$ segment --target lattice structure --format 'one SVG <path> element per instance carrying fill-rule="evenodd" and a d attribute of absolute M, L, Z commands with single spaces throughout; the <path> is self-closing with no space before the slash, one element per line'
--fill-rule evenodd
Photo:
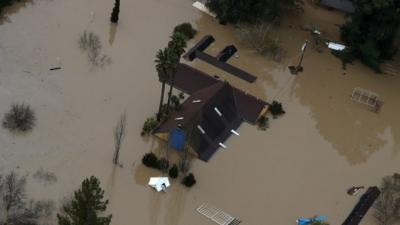
<path fill-rule="evenodd" d="M 400 73 L 399 74 L 400 69 L 400 65 L 391 63 L 383 63 L 381 66 L 381 68 L 383 72 L 383 73 L 393 76 L 398 76 Z"/>
<path fill-rule="evenodd" d="M 204 203 L 196 209 L 196 211 L 205 216 L 216 223 L 220 225 L 237 225 L 241 223 L 241 221 L 240 220 L 235 218 L 227 213 L 211 205 Z"/>
<path fill-rule="evenodd" d="M 373 108 L 373 109 L 377 109 L 379 106 L 379 95 L 370 91 L 357 87 L 353 90 L 351 97 L 351 99 L 355 101 L 366 105 Z"/>

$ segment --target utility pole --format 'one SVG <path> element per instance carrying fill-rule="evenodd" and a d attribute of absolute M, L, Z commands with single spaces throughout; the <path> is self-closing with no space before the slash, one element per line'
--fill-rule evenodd
<path fill-rule="evenodd" d="M 290 66 L 288 67 L 292 75 L 297 75 L 298 73 L 303 71 L 303 67 L 301 66 L 304 56 L 307 46 L 309 42 L 307 39 L 303 45 L 302 44 L 301 53 L 302 51 L 301 55 L 300 60 L 297 66 Z"/>

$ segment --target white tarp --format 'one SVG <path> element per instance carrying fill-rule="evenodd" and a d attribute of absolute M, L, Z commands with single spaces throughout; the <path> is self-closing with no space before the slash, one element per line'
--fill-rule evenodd
<path fill-rule="evenodd" d="M 193 3 L 192 6 L 205 13 L 215 18 L 217 16 L 209 10 L 204 4 L 198 1 L 197 1 Z"/>
<path fill-rule="evenodd" d="M 344 50 L 346 47 L 345 45 L 340 44 L 332 42 L 328 42 L 327 44 L 329 49 L 340 51 Z"/>
<path fill-rule="evenodd" d="M 148 185 L 154 188 L 157 192 L 163 191 L 167 190 L 165 189 L 170 186 L 170 183 L 168 177 L 151 177 L 149 181 Z"/>

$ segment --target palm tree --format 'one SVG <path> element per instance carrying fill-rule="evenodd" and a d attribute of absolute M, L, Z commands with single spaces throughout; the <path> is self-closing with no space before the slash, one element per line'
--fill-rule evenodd
<path fill-rule="evenodd" d="M 176 65 L 174 66 L 175 70 L 175 71 L 171 71 L 169 78 L 168 82 L 169 80 L 170 89 L 168 94 L 167 109 L 168 110 L 169 110 L 171 99 L 174 82 L 174 80 L 177 66 L 178 66 L 181 55 L 185 52 L 184 48 L 186 47 L 186 36 L 180 32 L 176 32 L 170 37 L 171 39 L 168 44 L 168 47 L 175 56 L 172 58 L 174 58 L 174 62 Z"/>
<path fill-rule="evenodd" d="M 170 80 L 171 74 L 175 74 L 176 70 L 176 62 L 175 55 L 171 50 L 170 48 L 164 48 L 163 50 L 159 50 L 157 53 L 155 63 L 156 61 L 156 69 L 158 73 L 159 80 L 162 84 L 161 95 L 158 113 L 157 114 L 157 121 L 160 121 L 161 117 L 163 101 L 164 100 L 165 84 L 167 82 Z"/>

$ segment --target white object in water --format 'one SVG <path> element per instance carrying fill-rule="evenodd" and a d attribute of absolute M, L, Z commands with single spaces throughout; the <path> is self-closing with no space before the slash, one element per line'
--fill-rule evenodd
<path fill-rule="evenodd" d="M 220 146 L 225 149 L 227 148 L 227 146 L 221 143 L 219 143 L 219 147 Z"/>
<path fill-rule="evenodd" d="M 193 100 L 192 103 L 200 103 L 202 101 L 199 99 L 197 100 Z"/>
<path fill-rule="evenodd" d="M 203 128 L 199 125 L 197 125 L 198 130 L 199 129 L 202 134 L 205 134 L 205 132 Z"/>
<path fill-rule="evenodd" d="M 183 117 L 179 117 L 175 118 L 175 120 L 183 120 L 185 118 Z"/>
<path fill-rule="evenodd" d="M 217 107 L 214 107 L 214 111 L 220 116 L 222 116 L 222 114 L 218 109 Z"/>
<path fill-rule="evenodd" d="M 204 4 L 198 1 L 197 1 L 193 3 L 192 6 L 205 13 L 215 18 L 216 18 L 216 14 L 212 13 Z"/>
<path fill-rule="evenodd" d="M 318 35 L 321 35 L 321 32 L 318 30 L 315 30 L 312 32 Z"/>
<path fill-rule="evenodd" d="M 239 136 L 239 133 L 232 129 L 231 128 L 231 133 L 235 134 L 235 135 Z"/>
<path fill-rule="evenodd" d="M 329 49 L 340 51 L 344 50 L 346 47 L 345 45 L 340 44 L 332 42 L 328 42 L 327 44 Z"/>
<path fill-rule="evenodd" d="M 205 203 L 204 203 L 196 209 L 197 212 L 203 215 L 209 219 L 220 225 L 234 224 L 238 224 L 241 222 L 240 221 L 229 214 L 218 208 L 209 204 Z"/>
<path fill-rule="evenodd" d="M 165 192 L 167 187 L 171 186 L 170 185 L 170 183 L 168 177 L 151 177 L 149 181 L 148 185 L 152 187 L 158 192 L 163 191 Z"/>

